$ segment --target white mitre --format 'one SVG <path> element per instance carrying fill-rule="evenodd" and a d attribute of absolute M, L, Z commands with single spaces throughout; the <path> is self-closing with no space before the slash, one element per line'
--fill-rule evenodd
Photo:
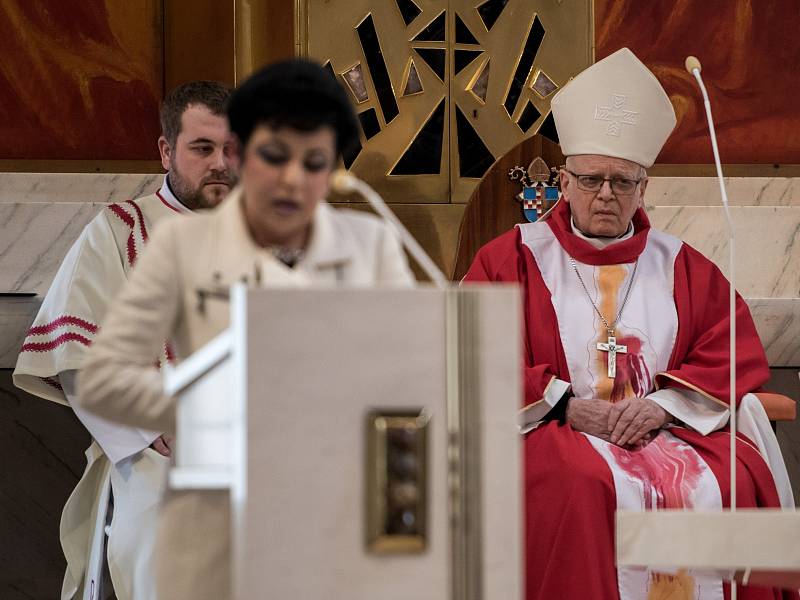
<path fill-rule="evenodd" d="M 672 104 L 657 78 L 627 47 L 622 49 L 587 68 L 561 89 L 554 97 L 551 105 L 562 153 L 566 156 L 593 154 L 626 159 L 646 167 L 652 165 L 677 122 Z"/>

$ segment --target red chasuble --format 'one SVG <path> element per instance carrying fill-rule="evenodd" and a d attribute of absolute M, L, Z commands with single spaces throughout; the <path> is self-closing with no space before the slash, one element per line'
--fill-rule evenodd
<path fill-rule="evenodd" d="M 668 235 L 652 230 L 643 209 L 633 217 L 634 235 L 599 250 L 572 232 L 568 204 L 562 201 L 547 221 L 522 225 L 487 244 L 478 253 L 464 280 L 468 282 L 519 282 L 523 296 L 524 324 L 524 411 L 546 414 L 546 395 L 570 382 L 574 396 L 603 398 L 612 402 L 634 396 L 643 397 L 661 388 L 689 390 L 723 409 L 729 398 L 729 324 L 728 283 L 716 266 L 691 247 Z M 551 419 L 524 428 L 526 529 L 526 598 L 532 600 L 689 598 L 700 600 L 729 599 L 729 586 L 710 574 L 660 574 L 614 567 L 614 513 L 615 509 L 720 508 L 729 505 L 729 431 L 725 428 L 703 435 L 687 427 L 669 427 L 642 450 L 625 450 Z M 778 507 L 780 502 L 769 468 L 749 439 L 738 438 L 737 504 L 742 507 Z M 737 296 L 737 401 L 768 381 L 768 365 L 745 301 Z M 606 376 L 607 354 L 595 349 L 607 333 L 593 313 L 592 301 L 612 320 L 621 299 L 630 288 L 630 298 L 617 327 L 617 343 L 626 345 L 628 352 L 617 356 L 619 366 L 613 378 Z M 740 586 L 740 600 L 800 598 L 797 594 L 765 588 Z M 578 269 L 587 289 L 583 289 L 574 269 Z"/>

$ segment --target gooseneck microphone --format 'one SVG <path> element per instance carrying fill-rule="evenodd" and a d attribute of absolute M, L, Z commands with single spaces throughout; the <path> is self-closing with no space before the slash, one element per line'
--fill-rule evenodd
<path fill-rule="evenodd" d="M 731 466 L 731 489 L 730 508 L 733 513 L 736 509 L 736 474 L 735 463 L 736 415 L 736 367 L 735 363 L 736 351 L 735 343 L 736 337 L 736 331 L 735 264 L 734 226 L 729 206 L 726 188 L 722 172 L 721 164 L 710 102 L 701 74 L 701 63 L 695 56 L 688 56 L 685 61 L 685 68 L 694 77 L 698 84 L 703 98 L 722 201 L 728 225 L 730 262 L 729 271 L 730 293 L 730 404 Z"/>
<path fill-rule="evenodd" d="M 402 244 L 406 247 L 411 255 L 438 288 L 443 289 L 448 288 L 449 282 L 442 272 L 417 241 L 407 230 L 379 195 L 366 183 L 341 168 L 333 174 L 332 183 L 333 189 L 341 193 L 357 192 L 365 198 L 379 216 L 384 220 L 400 239 Z"/>

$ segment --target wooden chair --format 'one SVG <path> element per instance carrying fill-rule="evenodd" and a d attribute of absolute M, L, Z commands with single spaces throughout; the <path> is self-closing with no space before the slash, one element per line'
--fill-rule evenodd
<path fill-rule="evenodd" d="M 524 220 L 521 205 L 516 199 L 521 190 L 519 182 L 510 180 L 507 173 L 515 166 L 526 168 L 534 158 L 540 157 L 551 167 L 564 165 L 564 157 L 558 145 L 545 137 L 537 134 L 525 140 L 495 162 L 483 178 L 471 196 L 461 222 L 452 278 L 457 281 L 463 278 L 479 248 Z M 790 421 L 796 419 L 797 407 L 795 400 L 783 395 L 765 392 L 757 394 L 771 422 Z"/>

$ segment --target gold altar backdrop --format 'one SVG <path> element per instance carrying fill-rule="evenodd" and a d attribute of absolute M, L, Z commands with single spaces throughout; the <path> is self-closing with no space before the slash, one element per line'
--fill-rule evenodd
<path fill-rule="evenodd" d="M 326 65 L 349 90 L 362 125 L 361 150 L 346 157 L 345 164 L 393 203 L 464 203 L 493 162 L 534 132 L 556 137 L 548 106 L 554 93 L 575 74 L 591 63 L 592 17 L 590 0 L 332 0 L 328 1 L 300 0 L 296 6 L 302 28 L 299 32 L 300 51 Z"/>

